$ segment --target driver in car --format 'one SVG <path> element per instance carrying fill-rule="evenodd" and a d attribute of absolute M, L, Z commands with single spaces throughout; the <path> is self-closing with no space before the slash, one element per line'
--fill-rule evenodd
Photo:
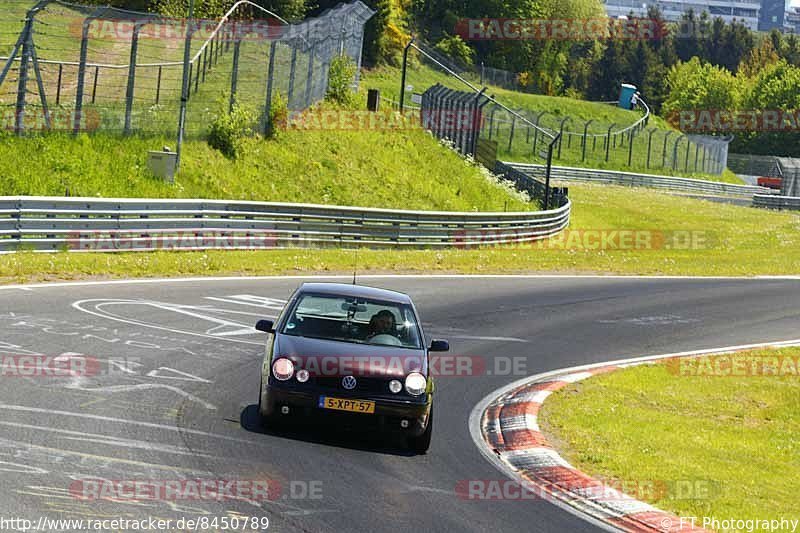
<path fill-rule="evenodd" d="M 369 331 L 367 337 L 367 341 L 379 335 L 390 335 L 396 337 L 396 320 L 394 314 L 385 308 L 371 317 L 369 324 Z"/>

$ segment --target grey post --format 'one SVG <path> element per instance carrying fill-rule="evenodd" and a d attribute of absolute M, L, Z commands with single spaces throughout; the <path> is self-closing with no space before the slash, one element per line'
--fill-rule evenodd
<path fill-rule="evenodd" d="M 84 93 L 84 88 L 86 72 L 86 66 L 88 51 L 88 39 L 89 25 L 96 17 L 100 13 L 100 9 L 93 12 L 83 23 L 80 50 L 80 56 L 78 70 L 78 77 L 76 91 L 75 114 L 74 118 L 73 131 L 74 134 L 79 133 L 81 125 Z"/>
<path fill-rule="evenodd" d="M 267 83 L 266 92 L 266 98 L 264 112 L 264 124 L 263 131 L 264 135 L 269 135 L 272 126 L 270 118 L 273 87 L 274 77 L 274 67 L 275 63 L 276 49 L 278 42 L 277 40 L 273 40 L 270 46 L 270 55 L 268 65 Z"/>
<path fill-rule="evenodd" d="M 649 169 L 650 167 L 651 159 L 651 155 L 652 137 L 655 132 L 658 131 L 657 128 L 653 128 L 650 132 L 648 136 L 648 143 L 646 163 L 646 168 Z"/>
<path fill-rule="evenodd" d="M 237 88 L 238 84 L 238 76 L 240 55 L 241 43 L 237 33 L 235 37 L 232 72 L 231 77 L 231 91 L 229 105 L 229 112 L 232 112 L 236 101 Z"/>
<path fill-rule="evenodd" d="M 673 132 L 672 131 L 668 131 L 665 135 L 662 152 L 662 163 L 661 168 L 664 168 L 666 164 L 666 159 L 667 147 L 668 139 Z"/>
<path fill-rule="evenodd" d="M 613 122 L 609 127 L 607 131 L 606 141 L 605 146 L 606 149 L 605 160 L 607 162 L 609 161 L 610 151 L 611 139 L 611 135 L 613 128 L 617 125 Z"/>
<path fill-rule="evenodd" d="M 594 119 L 591 119 L 585 123 L 582 141 L 582 161 L 585 161 L 588 136 L 588 129 L 590 125 L 594 122 Z"/>
<path fill-rule="evenodd" d="M 142 23 L 135 23 L 131 39 L 131 46 L 126 96 L 124 127 L 124 134 L 127 135 L 131 133 L 131 119 L 134 97 L 136 73 L 136 68 L 138 49 L 139 33 L 142 27 Z"/>
<path fill-rule="evenodd" d="M 289 85 L 288 83 L 287 100 L 290 107 L 294 94 L 294 90 L 296 70 L 297 56 L 298 53 L 297 44 L 293 39 L 291 43 L 292 50 L 290 66 Z"/>
<path fill-rule="evenodd" d="M 194 12 L 194 0 L 190 0 L 188 17 L 187 30 L 184 46 L 183 73 L 182 80 L 180 109 L 179 114 L 176 165 L 176 171 L 179 168 L 185 127 L 186 113 L 191 80 L 191 41 L 194 30 L 193 14 Z"/>

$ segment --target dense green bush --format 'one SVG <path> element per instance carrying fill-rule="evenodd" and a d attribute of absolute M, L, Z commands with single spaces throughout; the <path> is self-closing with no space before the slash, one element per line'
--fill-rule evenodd
<path fill-rule="evenodd" d="M 328 84 L 326 99 L 333 102 L 344 105 L 350 105 L 353 101 L 354 97 L 353 86 L 354 78 L 357 71 L 357 67 L 354 61 L 347 56 L 343 55 L 333 59 L 330 65 Z"/>
<path fill-rule="evenodd" d="M 223 111 L 212 121 L 207 141 L 210 146 L 218 150 L 228 158 L 235 159 L 240 153 L 244 139 L 252 135 L 254 126 L 256 122 L 255 114 L 249 107 L 235 104 L 231 112 Z"/>

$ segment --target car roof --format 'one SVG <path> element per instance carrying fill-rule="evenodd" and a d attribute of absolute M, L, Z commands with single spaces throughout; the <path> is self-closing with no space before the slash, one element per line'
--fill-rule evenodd
<path fill-rule="evenodd" d="M 300 293 L 313 293 L 381 300 L 408 304 L 412 303 L 410 297 L 403 293 L 386 289 L 366 286 L 341 283 L 318 283 L 303 283 L 300 289 Z"/>

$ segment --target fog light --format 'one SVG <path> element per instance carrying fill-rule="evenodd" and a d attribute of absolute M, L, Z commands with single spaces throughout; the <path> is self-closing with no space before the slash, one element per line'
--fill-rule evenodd
<path fill-rule="evenodd" d="M 389 383 L 389 390 L 393 393 L 399 393 L 402 389 L 402 383 L 398 380 L 391 380 Z"/>
<path fill-rule="evenodd" d="M 298 382 L 303 383 L 307 382 L 309 378 L 309 373 L 306 369 L 301 369 L 296 372 L 296 378 Z"/>
<path fill-rule="evenodd" d="M 289 414 L 290 410 L 288 406 L 282 406 L 281 408 L 281 412 L 284 416 L 285 415 Z"/>
<path fill-rule="evenodd" d="M 400 425 L 402 426 L 400 427 L 404 429 L 408 428 L 409 424 L 409 421 L 405 419 L 402 419 Z"/>

